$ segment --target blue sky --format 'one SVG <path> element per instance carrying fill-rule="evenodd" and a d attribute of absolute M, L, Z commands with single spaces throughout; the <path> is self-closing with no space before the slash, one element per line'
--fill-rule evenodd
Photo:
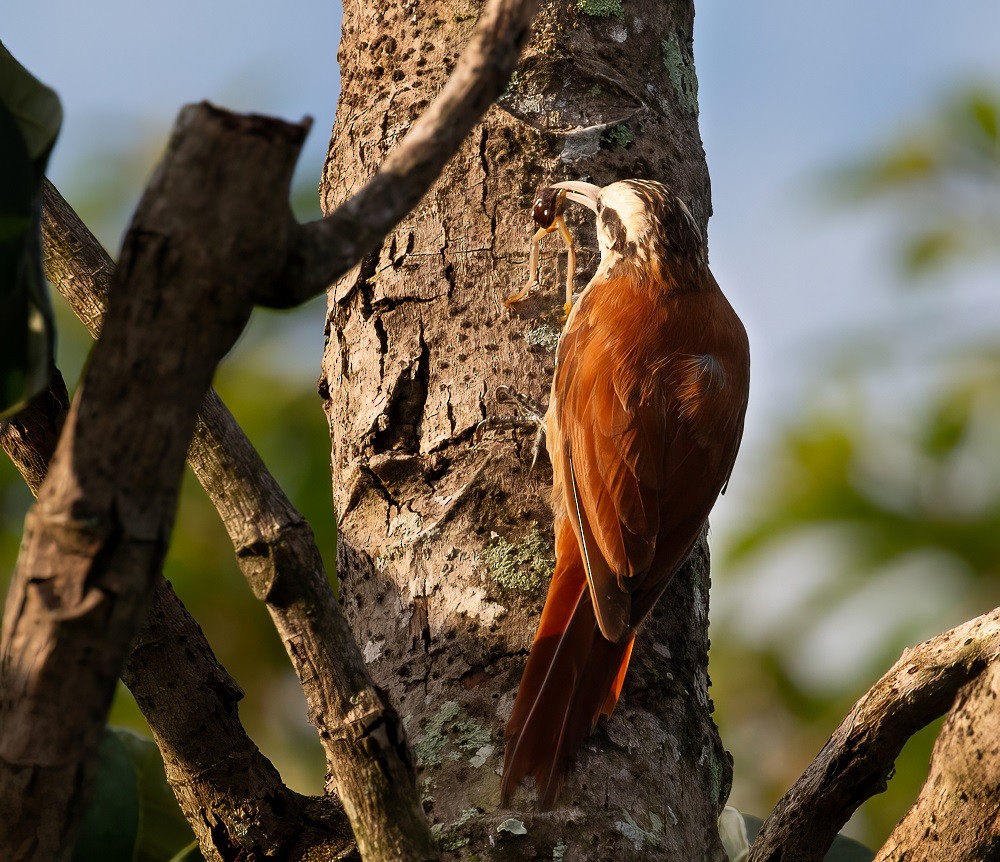
<path fill-rule="evenodd" d="M 919 120 L 951 86 L 974 80 L 1000 81 L 1000 7 L 992 0 L 947 4 L 918 0 L 816 4 L 777 0 L 750 3 L 706 0 L 698 5 L 695 48 L 700 87 L 702 130 L 712 175 L 715 215 L 710 226 L 713 269 L 750 328 L 754 359 L 754 399 L 747 444 L 764 437 L 775 412 L 785 410 L 819 346 L 841 329 L 894 313 L 898 298 L 888 286 L 883 215 L 857 211 L 847 218 L 826 210 L 814 190 L 817 175 Z M 70 196 L 94 153 L 126 152 L 171 122 L 181 104 L 206 98 L 236 109 L 269 112 L 294 119 L 309 113 L 317 120 L 299 168 L 304 177 L 318 177 L 334 112 L 338 85 L 335 38 L 339 31 L 340 5 L 309 0 L 286 5 L 256 0 L 152 4 L 110 0 L 82 4 L 69 0 L 35 0 L 6 8 L 0 37 L 26 66 L 61 93 L 66 113 L 64 130 L 50 169 L 56 183 Z M 321 345 L 318 324 L 310 345 Z"/>

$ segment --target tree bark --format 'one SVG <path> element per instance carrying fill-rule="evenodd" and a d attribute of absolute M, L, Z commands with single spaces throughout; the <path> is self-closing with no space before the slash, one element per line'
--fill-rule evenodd
<path fill-rule="evenodd" d="M 204 857 L 212 862 L 223 862 L 241 855 L 265 854 L 290 860 L 299 858 L 321 846 L 331 858 L 338 858 L 355 847 L 348 820 L 335 797 L 314 801 L 286 789 L 273 766 L 249 739 L 238 718 L 237 705 L 244 693 L 219 664 L 202 631 L 165 580 L 158 578 L 146 620 L 130 647 L 121 676 L 135 697 L 163 755 L 167 778 L 198 839 Z M 0 423 L 0 442 L 35 495 L 41 488 L 70 404 L 62 376 L 55 371 L 50 387 L 9 422 Z M 86 290 L 87 275 L 83 273 L 75 288 Z M 103 252 L 91 236 L 91 250 Z"/>
<path fill-rule="evenodd" d="M 986 669 L 961 689 L 935 744 L 928 777 L 915 804 L 898 824 L 876 857 L 876 862 L 929 862 L 946 858 L 950 862 L 992 862 L 1000 857 L 1000 683 L 1000 659 L 995 659 Z"/>
<path fill-rule="evenodd" d="M 530 472 L 535 427 L 510 398 L 545 409 L 560 325 L 562 256 L 543 252 L 543 283 L 553 286 L 506 313 L 500 301 L 525 283 L 531 202 L 537 187 L 560 179 L 586 177 L 602 184 L 631 176 L 667 180 L 686 201 L 703 229 L 710 213 L 709 180 L 698 133 L 690 0 L 632 7 L 588 2 L 545 4 L 512 83 L 416 211 L 330 293 L 322 388 L 331 425 L 334 494 L 339 521 L 338 568 L 346 610 L 377 682 L 391 693 L 415 742 L 425 800 L 445 850 L 491 851 L 500 858 L 629 859 L 723 859 L 715 821 L 729 790 L 731 767 L 710 717 L 707 670 L 708 553 L 703 543 L 673 584 L 639 639 L 621 705 L 584 751 L 555 812 L 535 815 L 526 795 L 516 797 L 517 810 L 498 811 L 502 735 L 553 563 L 548 467 Z M 321 190 L 329 212 L 367 179 L 442 83 L 477 14 L 476 3 L 384 1 L 374 7 L 344 6 L 342 96 Z M 597 252 L 591 227 L 577 234 L 583 270 L 592 271 Z M 497 827 L 509 816 L 527 823 L 525 836 Z"/>
<path fill-rule="evenodd" d="M 0 857 L 51 861 L 69 858 L 106 712 L 127 648 L 145 616 L 170 535 L 181 471 L 198 407 L 217 363 L 242 330 L 255 300 L 254 288 L 284 275 L 286 248 L 280 241 L 290 225 L 287 207 L 288 186 L 305 129 L 255 117 L 236 117 L 201 105 L 183 111 L 164 160 L 141 201 L 126 239 L 103 335 L 93 352 L 38 499 L 27 518 L 25 535 L 5 609 L 0 674 L 0 810 L 4 810 Z M 216 208 L 220 199 L 256 216 L 234 233 Z M 212 314 L 199 316 L 210 294 Z"/>
<path fill-rule="evenodd" d="M 996 609 L 905 651 L 895 665 L 858 701 L 811 764 L 779 802 L 763 824 L 750 850 L 749 862 L 777 862 L 792 859 L 802 862 L 821 862 L 836 835 L 863 802 L 886 789 L 896 758 L 911 735 L 948 711 L 960 690 L 1000 660 L 1000 609 Z M 995 787 L 997 760 L 981 768 L 983 776 L 991 769 Z M 912 834 L 910 840 L 919 843 L 920 835 Z"/>

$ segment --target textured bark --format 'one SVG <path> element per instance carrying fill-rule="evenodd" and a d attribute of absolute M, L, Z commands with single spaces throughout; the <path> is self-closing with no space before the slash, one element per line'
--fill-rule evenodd
<path fill-rule="evenodd" d="M 412 768 L 397 715 L 368 677 L 365 664 L 334 596 L 308 524 L 290 502 L 214 389 L 203 400 L 188 454 L 189 464 L 217 509 L 234 544 L 240 566 L 257 596 L 266 604 L 305 692 L 311 720 L 326 751 L 329 773 L 346 799 L 354 801 L 355 815 L 371 825 L 385 820 L 391 810 L 392 829 L 420 833 L 411 821 L 422 814 L 413 793 Z M 44 188 L 43 235 L 46 251 L 46 273 L 94 336 L 100 331 L 114 264 L 52 185 Z M 235 792 L 229 799 L 219 792 L 204 799 L 205 807 L 185 810 L 196 829 L 210 820 L 225 820 L 226 812 L 246 805 L 244 830 L 248 839 L 257 837 L 250 808 Z M 157 734 L 158 741 L 167 741 L 168 776 L 180 798 L 190 777 L 170 769 L 170 756 L 183 757 L 183 734 Z M 243 847 L 242 835 L 216 831 L 202 836 L 210 847 L 219 843 Z M 331 796 L 323 820 L 334 821 L 343 813 L 337 798 Z M 230 757 L 227 748 L 205 743 L 217 761 Z M 296 829 L 296 810 L 291 806 L 288 823 Z M 317 838 L 315 830 L 300 833 L 304 841 Z M 288 791 L 269 791 L 279 802 Z M 277 841 L 286 824 L 275 824 Z M 129 686 L 143 681 L 133 672 Z M 322 804 L 310 803 L 317 817 Z M 138 698 L 141 707 L 155 703 Z"/>
<path fill-rule="evenodd" d="M 222 860 L 265 853 L 274 858 L 297 859 L 320 847 L 332 858 L 351 851 L 355 841 L 338 798 L 308 799 L 286 789 L 273 765 L 261 754 L 240 724 L 237 706 L 244 694 L 216 659 L 200 627 L 163 579 L 157 583 L 146 620 L 130 647 L 121 676 L 138 702 L 164 757 L 167 777 L 207 859 Z M 96 338 L 103 320 L 114 266 L 109 256 L 54 187 L 45 183 L 42 227 L 46 274 Z M 69 403 L 64 384 L 57 372 L 50 389 L 10 422 L 0 425 L 0 443 L 36 495 L 53 455 Z M 207 431 L 224 441 L 246 439 L 228 412 L 228 424 L 203 419 Z M 221 458 L 208 459 L 208 471 L 215 486 L 239 485 L 239 477 L 227 476 Z"/>
<path fill-rule="evenodd" d="M 192 466 L 206 484 L 235 544 L 240 562 L 257 595 L 267 603 L 305 688 L 312 717 L 327 750 L 333 782 L 341 793 L 361 850 L 368 858 L 424 860 L 438 856 L 417 799 L 404 733 L 396 714 L 372 686 L 330 591 L 309 528 L 277 487 L 242 434 L 224 436 L 215 432 L 236 427 L 230 415 L 210 392 L 191 449 Z M 275 177 L 266 172 L 253 182 L 240 211 L 257 217 L 262 207 L 268 211 L 261 221 L 272 234 L 261 241 L 259 224 L 244 232 L 259 242 L 259 248 L 247 249 L 240 218 L 231 213 L 229 242 L 217 235 L 214 223 L 204 232 L 219 248 L 191 240 L 189 262 L 161 257 L 195 283 L 216 281 L 219 262 L 235 249 L 246 257 L 232 265 L 232 280 L 239 284 L 242 267 L 252 266 L 256 271 L 245 276 L 250 297 L 275 307 L 295 304 L 353 265 L 421 196 L 481 113 L 500 91 L 524 43 L 536 0 L 490 0 L 450 81 L 400 147 L 368 185 L 325 220 L 300 227 L 287 218 L 287 205 L 274 207 Z M 230 116 L 204 105 L 188 111 L 187 121 L 208 118 L 221 126 L 268 136 L 267 120 Z M 177 174 L 179 158 L 169 164 L 174 180 L 188 195 L 180 195 L 181 210 L 200 199 L 189 183 L 202 179 L 198 164 L 189 177 Z M 257 164 L 237 141 L 232 162 L 253 172 L 270 166 Z M 86 316 L 96 323 L 101 310 L 88 309 Z M 167 226 L 179 228 L 166 207 Z M 165 167 L 156 177 L 160 182 L 170 171 Z M 229 163 L 219 172 L 228 178 Z"/>
<path fill-rule="evenodd" d="M 704 543 L 672 584 L 638 643 L 621 705 L 607 726 L 592 738 L 554 813 L 535 814 L 526 795 L 516 796 L 517 811 L 498 811 L 502 735 L 553 563 L 548 465 L 530 473 L 535 428 L 512 399 L 545 408 L 561 310 L 562 257 L 547 245 L 541 274 L 551 288 L 505 313 L 500 302 L 525 281 L 532 197 L 540 184 L 583 176 L 600 183 L 633 176 L 667 180 L 687 202 L 703 228 L 710 212 L 708 176 L 697 128 L 696 86 L 691 51 L 693 8 L 689 0 L 624 8 L 621 16 L 593 17 L 575 3 L 546 3 L 512 83 L 421 205 L 330 294 L 327 349 L 321 386 L 330 418 L 339 538 L 338 564 L 345 606 L 377 682 L 388 690 L 406 718 L 422 770 L 425 803 L 442 836 L 442 848 L 514 859 L 563 853 L 563 859 L 722 859 L 715 821 L 729 788 L 731 767 L 710 717 L 707 671 L 708 556 Z M 386 2 L 374 8 L 346 4 L 341 48 L 342 94 L 322 188 L 327 212 L 365 182 L 441 84 L 478 13 L 475 3 Z M 582 270 L 591 270 L 597 258 L 592 229 L 578 231 Z M 529 832 L 522 837 L 496 828 L 509 815 L 525 821 Z"/>
<path fill-rule="evenodd" d="M 897 826 L 877 856 L 875 862 L 929 862 L 946 859 L 950 862 L 992 862 L 1000 857 L 1000 704 L 1000 660 L 996 660 L 960 691 L 935 745 L 929 775 L 915 804 Z"/>
<path fill-rule="evenodd" d="M 303 127 L 221 113 L 203 105 L 183 111 L 163 162 L 140 203 L 124 245 L 104 332 L 93 352 L 38 499 L 27 518 L 25 535 L 5 608 L 0 676 L 0 802 L 5 828 L 0 835 L 0 857 L 59 861 L 70 856 L 86 787 L 108 707 L 127 648 L 142 623 L 159 572 L 173 520 L 181 471 L 197 410 L 218 361 L 240 334 L 254 301 L 254 288 L 280 278 L 285 267 L 288 186 L 304 133 Z M 220 199 L 255 215 L 237 232 L 218 213 Z M 204 315 L 209 294 L 212 314 Z"/>
<path fill-rule="evenodd" d="M 838 832 L 866 799 L 885 790 L 899 752 L 912 735 L 949 710 L 959 690 L 1000 659 L 1000 608 L 905 651 L 902 657 L 856 704 L 809 767 L 775 807 L 760 830 L 750 852 L 750 862 L 820 862 Z M 982 751 L 996 751 L 997 736 L 989 737 L 988 723 L 996 717 L 982 723 Z M 925 818 L 909 837 L 912 842 L 919 843 L 929 820 Z M 980 766 L 984 775 L 989 771 L 996 788 L 997 759 Z M 946 853 L 919 858 L 962 859 Z M 934 772 L 923 793 L 933 793 Z M 976 766 L 951 765 L 957 773 Z M 961 755 L 968 761 L 974 749 L 971 745 Z M 998 795 L 993 794 L 991 801 L 995 815 Z M 935 765 L 942 770 L 944 762 L 935 755 Z M 989 699 L 988 688 L 977 697 Z M 910 856 L 884 856 L 894 858 L 910 860 Z"/>

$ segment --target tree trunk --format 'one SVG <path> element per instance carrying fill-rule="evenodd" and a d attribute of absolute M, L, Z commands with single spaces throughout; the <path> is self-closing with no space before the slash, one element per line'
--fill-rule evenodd
<path fill-rule="evenodd" d="M 526 280 L 531 202 L 538 187 L 564 178 L 587 178 L 602 184 L 631 176 L 665 180 L 684 198 L 704 229 L 710 210 L 708 174 L 698 132 L 690 0 L 621 7 L 615 0 L 545 4 L 512 83 L 422 203 L 380 246 L 330 291 L 327 347 L 320 386 L 331 425 L 334 496 L 340 523 L 338 564 L 346 610 L 374 675 L 405 716 L 419 764 L 426 809 L 440 832 L 442 850 L 476 852 L 494 844 L 493 858 L 634 859 L 724 859 L 715 821 L 730 788 L 731 766 L 710 716 L 707 670 L 708 555 L 703 543 L 673 583 L 639 638 L 621 705 L 586 746 L 554 812 L 537 814 L 526 791 L 515 796 L 516 810 L 498 810 L 503 733 L 553 565 L 549 464 L 531 470 L 535 429 L 528 406 L 545 411 L 559 332 L 565 259 L 555 240 L 542 253 L 542 291 L 507 312 L 501 302 Z M 342 46 L 342 92 L 322 189 L 328 212 L 366 180 L 443 83 L 479 12 L 476 4 L 384 0 L 376 5 L 345 4 Z M 581 290 L 598 257 L 592 227 L 575 222 L 581 265 L 576 287 Z M 496 828 L 511 816 L 526 824 L 526 835 Z"/>
<path fill-rule="evenodd" d="M 897 826 L 877 856 L 876 861 L 902 860 L 917 862 L 945 859 L 955 862 L 986 862 L 1000 858 L 1000 709 L 1000 660 L 995 660 L 960 691 L 935 745 L 929 775 L 915 804 Z"/>

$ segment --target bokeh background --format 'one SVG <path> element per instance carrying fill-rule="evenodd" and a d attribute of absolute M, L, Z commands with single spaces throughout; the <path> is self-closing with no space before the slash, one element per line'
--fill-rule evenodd
<path fill-rule="evenodd" d="M 762 816 L 806 765 L 857 697 L 910 645 L 1000 604 L 997 552 L 1000 545 L 1000 199 L 1000 7 L 992 0 L 942 4 L 922 0 L 812 4 L 781 0 L 746 3 L 700 0 L 695 40 L 703 134 L 713 181 L 715 214 L 710 225 L 712 268 L 750 330 L 754 368 L 752 400 L 743 450 L 729 491 L 713 517 L 714 578 L 711 669 L 718 722 L 736 761 L 733 805 Z M 34 0 L 4 7 L 0 36 L 17 59 L 60 93 L 67 118 L 49 170 L 54 182 L 113 253 L 180 105 L 205 98 L 229 107 L 317 120 L 297 173 L 294 207 L 302 218 L 317 216 L 316 190 L 338 94 L 339 4 L 307 0 L 285 5 L 256 0 L 140 4 L 116 0 Z M 318 792 L 324 762 L 304 717 L 304 702 L 264 611 L 249 595 L 214 511 L 188 476 L 166 572 L 247 694 L 241 713 L 250 732 L 296 790 Z M 220 392 L 315 531 L 332 571 L 335 538 L 325 422 L 315 388 L 323 342 L 323 299 L 288 314 L 259 313 L 218 374 Z M 850 833 L 877 847 L 912 800 L 923 778 L 935 727 L 910 741 L 887 792 L 864 806 L 849 826 Z M 29 497 L 6 461 L 0 462 L 0 581 L 10 576 Z M 69 383 L 78 378 L 90 341 L 61 306 L 59 363 Z M 143 727 L 134 703 L 122 692 L 114 707 L 113 722 Z"/>

